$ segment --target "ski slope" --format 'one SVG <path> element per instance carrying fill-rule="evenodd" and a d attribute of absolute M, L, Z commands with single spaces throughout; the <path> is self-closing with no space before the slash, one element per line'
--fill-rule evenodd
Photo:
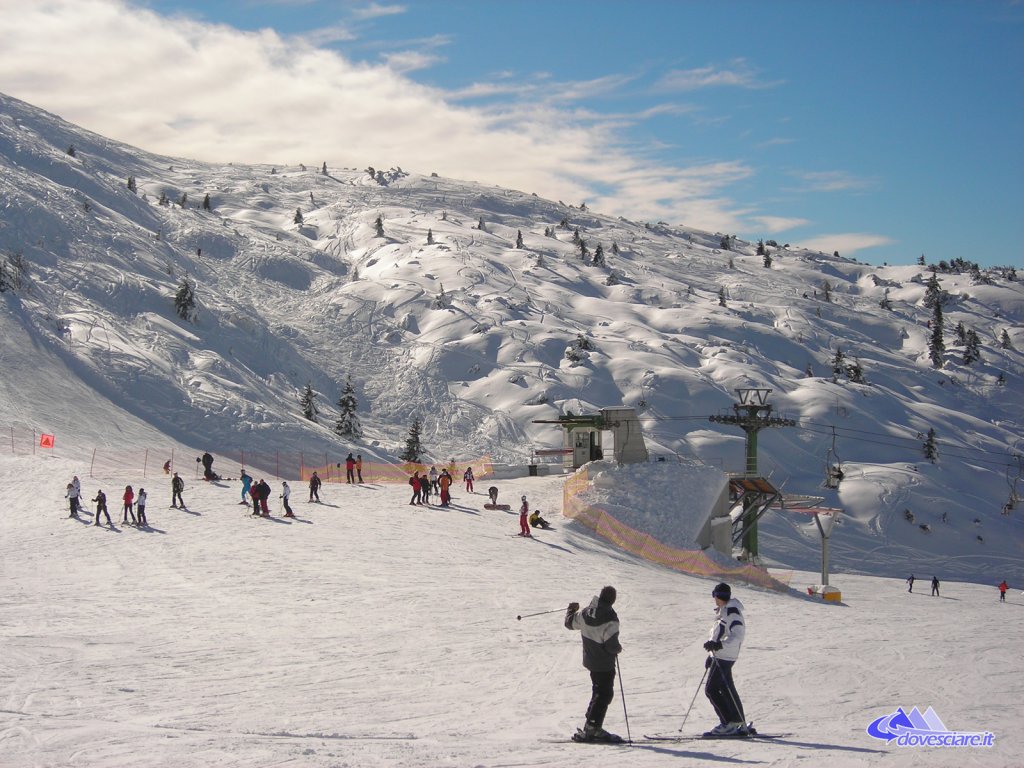
<path fill-rule="evenodd" d="M 482 510 L 487 481 L 472 495 L 457 486 L 451 509 L 408 506 L 408 487 L 326 485 L 322 504 L 308 504 L 305 485 L 293 483 L 294 520 L 282 520 L 274 477 L 273 519 L 252 519 L 240 504 L 238 482 L 205 483 L 185 473 L 187 511 L 169 509 L 170 480 L 117 475 L 91 480 L 83 464 L 65 459 L 0 456 L 0 560 L 5 588 L 0 594 L 0 766 L 409 766 L 661 766 L 750 762 L 768 766 L 1013 766 L 1024 749 L 1018 726 L 1024 684 L 1019 584 L 1001 605 L 994 585 L 943 581 L 940 597 L 908 592 L 902 579 L 835 574 L 845 605 L 829 605 L 801 594 L 818 574 L 794 572 L 789 595 L 734 586 L 746 608 L 748 637 L 735 673 L 747 714 L 763 732 L 789 734 L 772 743 L 690 741 L 617 747 L 564 743 L 581 720 L 590 694 L 578 634 L 563 629 L 561 609 L 571 600 L 585 602 L 605 584 L 616 585 L 622 631 L 621 682 L 629 718 L 628 732 L 618 691 L 605 726 L 625 736 L 677 731 L 702 676 L 705 636 L 713 619 L 712 581 L 679 574 L 623 554 L 560 515 L 560 478 L 497 480 L 503 502 L 526 496 L 556 527 L 529 540 L 517 537 L 517 514 Z M 865 734 L 867 724 L 901 706 L 934 709 L 951 730 L 993 732 L 991 749 L 946 750 L 891 747 Z M 116 522 L 121 489 L 145 481 L 151 530 L 67 519 L 62 490 L 74 473 L 81 477 L 86 500 L 102 487 Z M 700 694 L 683 732 L 693 736 L 716 723 L 708 701 Z M 557 612 L 517 621 L 516 616 L 548 610 Z M 920 572 L 919 592 L 932 574 Z"/>

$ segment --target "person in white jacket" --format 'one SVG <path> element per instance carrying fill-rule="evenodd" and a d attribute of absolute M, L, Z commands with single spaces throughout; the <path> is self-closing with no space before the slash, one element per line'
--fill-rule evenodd
<path fill-rule="evenodd" d="M 703 647 L 709 654 L 705 665 L 709 672 L 705 693 L 719 717 L 720 724 L 704 735 L 713 736 L 746 736 L 749 732 L 741 702 L 732 678 L 732 669 L 738 657 L 745 635 L 745 627 L 742 604 L 732 596 L 729 584 L 719 583 L 712 592 L 716 607 L 716 619 L 709 636 Z"/>

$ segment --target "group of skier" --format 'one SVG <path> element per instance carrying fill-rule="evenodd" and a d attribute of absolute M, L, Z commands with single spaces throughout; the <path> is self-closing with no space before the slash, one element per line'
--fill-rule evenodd
<path fill-rule="evenodd" d="M 148 520 L 146 514 L 148 495 L 144 488 L 140 487 L 137 495 L 132 486 L 128 484 L 123 493 L 123 515 L 122 524 L 129 524 L 141 527 L 148 526 Z M 81 503 L 82 490 L 79 478 L 75 475 L 72 481 L 67 484 L 65 497 L 69 500 L 69 517 L 77 519 L 82 508 Z M 107 524 L 112 527 L 113 523 L 109 514 L 106 495 L 102 489 L 98 489 L 96 495 L 92 500 L 96 505 L 93 525 L 100 526 L 101 515 L 106 517 Z"/>
<path fill-rule="evenodd" d="M 605 730 L 603 726 L 608 708 L 614 697 L 614 685 L 622 646 L 619 639 L 619 620 L 613 606 L 617 598 L 617 590 L 611 586 L 605 586 L 583 610 L 577 602 L 568 603 L 563 624 L 567 629 L 580 631 L 583 645 L 583 665 L 590 673 L 592 691 L 583 726 L 573 736 L 573 741 L 618 743 L 623 741 L 622 737 Z M 742 603 L 732 595 L 731 586 L 719 582 L 712 591 L 715 607 L 715 619 L 703 648 L 706 652 L 704 692 L 720 720 L 718 724 L 703 735 L 708 738 L 746 738 L 756 735 L 756 730 L 746 720 L 742 704 L 731 674 L 745 637 L 745 627 Z"/>

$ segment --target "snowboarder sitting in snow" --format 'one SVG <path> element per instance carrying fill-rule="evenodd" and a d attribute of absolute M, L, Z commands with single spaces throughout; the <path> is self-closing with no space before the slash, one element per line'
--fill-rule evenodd
<path fill-rule="evenodd" d="M 589 670 L 592 683 L 592 695 L 586 714 L 586 725 L 572 737 L 579 741 L 599 741 L 622 742 L 621 737 L 603 730 L 603 723 L 608 707 L 613 699 L 617 655 L 623 650 L 619 641 L 619 624 L 617 615 L 612 607 L 617 597 L 615 587 L 605 586 L 598 595 L 594 597 L 588 607 L 581 611 L 578 603 L 572 602 L 567 607 L 564 624 L 567 629 L 580 631 L 583 645 L 583 666 Z"/>
<path fill-rule="evenodd" d="M 716 620 L 711 630 L 710 639 L 702 646 L 710 654 L 706 661 L 706 668 L 710 670 L 705 688 L 705 692 L 721 722 L 704 736 L 731 736 L 735 737 L 751 735 L 751 731 L 745 720 L 742 704 L 732 679 L 732 669 L 737 659 L 745 634 L 742 604 L 732 596 L 729 584 L 719 583 L 712 592 L 716 607 Z"/>
<path fill-rule="evenodd" d="M 539 527 L 545 530 L 552 528 L 549 523 L 541 517 L 539 510 L 535 510 L 529 517 L 529 522 L 530 526 L 535 528 Z"/>

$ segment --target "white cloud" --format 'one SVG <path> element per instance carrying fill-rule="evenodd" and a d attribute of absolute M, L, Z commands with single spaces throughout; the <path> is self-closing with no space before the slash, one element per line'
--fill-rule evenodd
<path fill-rule="evenodd" d="M 843 171 L 826 171 L 824 172 L 794 172 L 793 176 L 805 183 L 805 191 L 823 192 L 844 191 L 862 191 L 876 186 L 877 182 L 873 180 L 852 175 Z"/>
<path fill-rule="evenodd" d="M 843 257 L 850 257 L 855 253 L 868 248 L 891 245 L 897 242 L 888 236 L 865 233 L 843 233 L 837 234 L 824 235 L 802 241 L 799 246 L 812 250 L 816 250 L 829 253 L 837 250 Z"/>
<path fill-rule="evenodd" d="M 760 81 L 757 74 L 744 59 L 735 59 L 728 68 L 708 66 L 683 70 L 673 70 L 665 74 L 654 87 L 656 91 L 688 91 L 714 87 L 769 88 L 779 84 Z"/>
<path fill-rule="evenodd" d="M 407 10 L 406 6 L 400 5 L 382 5 L 375 2 L 370 2 L 367 6 L 353 9 L 352 14 L 354 18 L 361 20 L 368 20 L 388 16 L 405 14 Z"/>
<path fill-rule="evenodd" d="M 810 223 L 807 219 L 799 218 L 792 218 L 772 216 L 752 216 L 751 221 L 758 225 L 760 230 L 764 231 L 770 234 L 774 234 L 805 226 Z"/>
<path fill-rule="evenodd" d="M 415 83 L 401 73 L 430 64 L 429 54 L 395 54 L 383 65 L 356 64 L 303 38 L 283 38 L 271 31 L 248 32 L 178 16 L 162 16 L 124 0 L 56 0 L 27 4 L 19 0 L 0 0 L 0 82 L 4 91 L 104 135 L 159 153 L 216 162 L 263 162 L 358 167 L 399 165 L 408 169 L 491 183 L 568 201 L 587 201 L 594 209 L 644 220 L 665 220 L 718 231 L 746 231 L 743 220 L 748 215 L 723 193 L 730 185 L 753 176 L 753 168 L 729 161 L 673 168 L 624 146 L 620 126 L 661 112 L 689 108 L 662 104 L 645 112 L 614 116 L 565 109 L 564 101 L 622 89 L 632 81 L 629 76 L 611 76 L 583 82 L 557 83 L 534 75 L 531 82 L 488 85 L 491 95 L 506 91 L 521 97 L 513 103 L 484 108 L 458 105 L 452 94 Z M 401 12 L 402 6 L 370 5 L 365 12 Z M 485 86 L 478 86 L 473 96 L 484 95 Z"/>
<path fill-rule="evenodd" d="M 416 51 L 400 51 L 383 55 L 388 68 L 400 73 L 426 69 L 444 60 L 443 57 Z"/>

